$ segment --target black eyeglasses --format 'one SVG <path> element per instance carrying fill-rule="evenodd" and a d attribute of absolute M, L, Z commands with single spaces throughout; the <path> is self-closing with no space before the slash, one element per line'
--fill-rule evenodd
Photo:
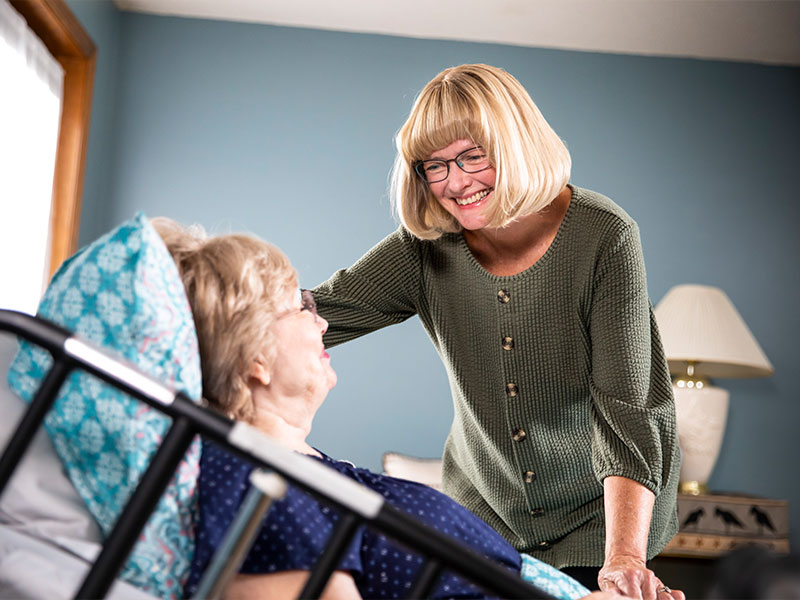
<path fill-rule="evenodd" d="M 434 159 L 419 161 L 415 163 L 414 168 L 416 172 L 422 179 L 428 183 L 436 183 L 445 180 L 449 175 L 449 166 L 452 161 L 463 171 L 467 173 L 475 173 L 486 169 L 492 166 L 490 161 L 484 149 L 479 146 L 475 146 L 460 153 L 453 159 Z"/>

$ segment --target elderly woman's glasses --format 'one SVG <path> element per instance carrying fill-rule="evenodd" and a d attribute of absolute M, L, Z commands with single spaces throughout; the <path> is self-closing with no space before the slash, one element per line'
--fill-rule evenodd
<path fill-rule="evenodd" d="M 455 163 L 461 170 L 467 173 L 474 173 L 482 171 L 492 166 L 490 161 L 484 149 L 478 146 L 463 151 L 453 159 L 446 160 L 440 159 L 434 159 L 419 161 L 414 166 L 416 173 L 429 184 L 444 181 L 449 175 L 450 162 Z"/>
<path fill-rule="evenodd" d="M 301 306 L 299 310 L 292 310 L 277 317 L 278 320 L 291 315 L 298 314 L 303 311 L 310 311 L 314 317 L 314 321 L 317 322 L 318 318 L 317 308 L 315 300 L 311 291 L 307 290 L 303 290 L 301 293 Z"/>
<path fill-rule="evenodd" d="M 307 310 L 311 312 L 314 317 L 315 321 L 316 321 L 318 317 L 317 308 L 315 300 L 311 291 L 307 290 L 303 290 L 301 293 L 301 311 Z"/>

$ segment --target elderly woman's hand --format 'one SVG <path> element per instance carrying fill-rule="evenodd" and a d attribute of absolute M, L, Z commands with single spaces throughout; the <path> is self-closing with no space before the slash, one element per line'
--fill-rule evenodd
<path fill-rule="evenodd" d="M 628 598 L 616 592 L 606 592 L 596 591 L 580 599 L 583 600 L 628 600 Z"/>
<path fill-rule="evenodd" d="M 672 590 L 661 581 L 645 564 L 641 559 L 627 556 L 615 556 L 608 559 L 599 573 L 598 580 L 601 591 L 616 592 L 628 597 L 639 600 L 685 600 L 685 594 L 679 590 Z"/>

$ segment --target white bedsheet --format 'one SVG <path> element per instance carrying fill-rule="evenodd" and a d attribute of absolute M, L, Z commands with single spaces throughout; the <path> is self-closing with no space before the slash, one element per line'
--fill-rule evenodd
<path fill-rule="evenodd" d="M 89 563 L 68 551 L 55 545 L 13 530 L 5 526 L 0 526 L 0 598 L 6 598 L 39 600 L 43 599 L 54 600 L 73 598 L 89 569 Z M 153 597 L 124 582 L 117 580 L 107 597 L 119 600 L 153 600 Z"/>

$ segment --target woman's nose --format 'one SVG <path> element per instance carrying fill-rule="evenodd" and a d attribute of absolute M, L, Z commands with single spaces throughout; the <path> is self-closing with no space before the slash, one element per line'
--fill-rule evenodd
<path fill-rule="evenodd" d="M 320 329 L 322 335 L 324 335 L 328 328 L 329 324 L 324 318 L 318 315 L 317 316 L 317 324 L 319 325 Z"/>
<path fill-rule="evenodd" d="M 460 169 L 457 165 L 453 165 L 450 169 L 448 177 L 448 185 L 454 189 L 464 189 L 471 184 L 471 179 L 469 174 Z"/>

